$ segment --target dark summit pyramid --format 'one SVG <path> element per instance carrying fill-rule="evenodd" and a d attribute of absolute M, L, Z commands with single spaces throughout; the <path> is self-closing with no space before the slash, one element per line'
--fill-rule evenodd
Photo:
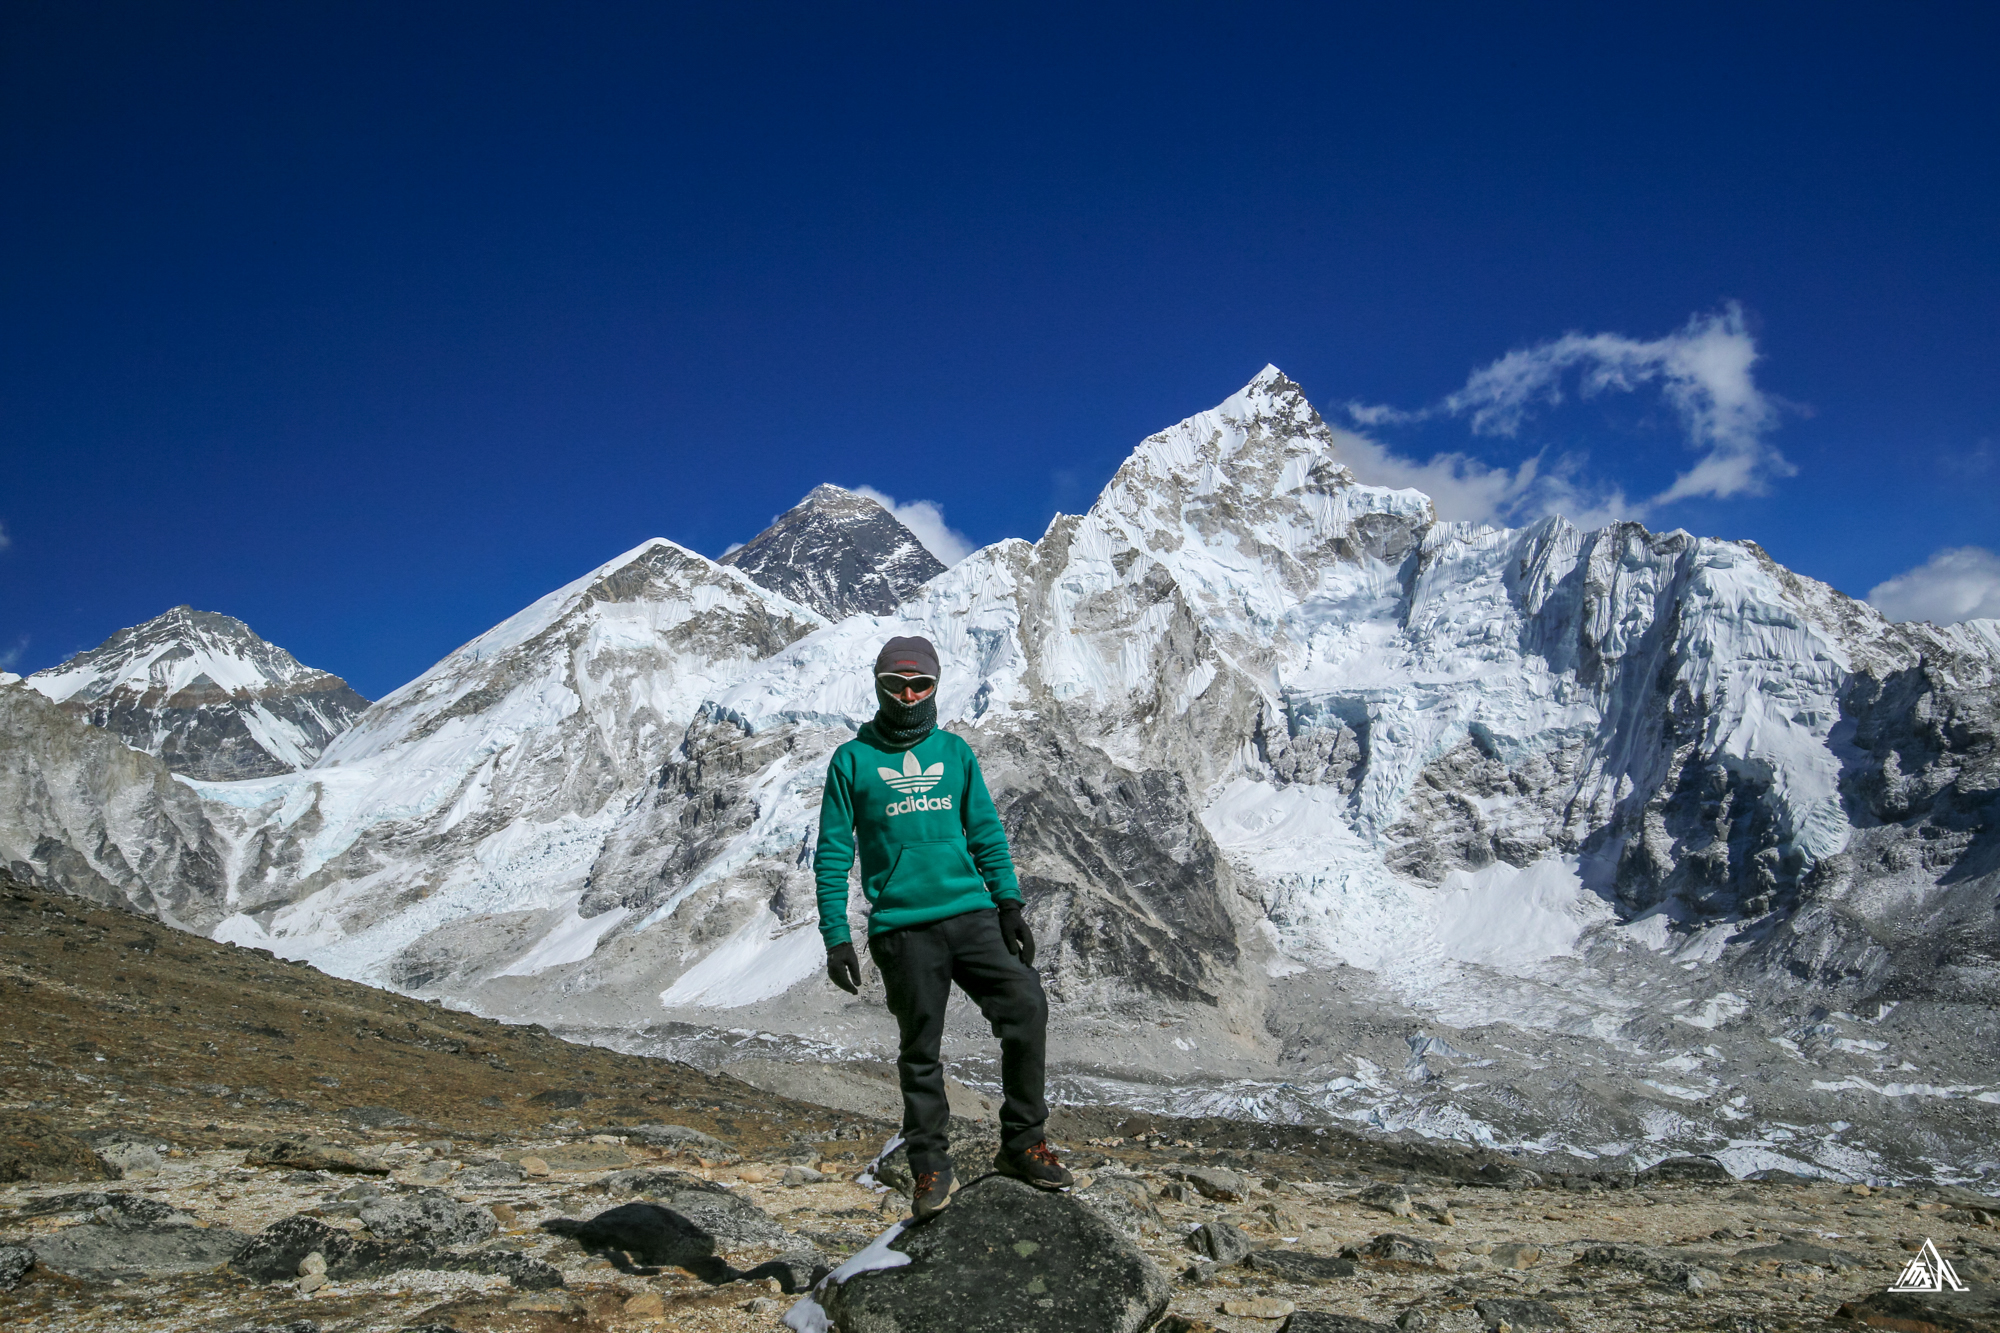
<path fill-rule="evenodd" d="M 947 568 L 898 520 L 878 502 L 833 485 L 823 483 L 746 545 L 722 557 L 720 563 L 736 567 L 760 585 L 837 620 L 856 613 L 887 614 L 913 591 Z"/>
<path fill-rule="evenodd" d="M 236 618 L 183 606 L 115 634 L 97 647 L 29 677 L 26 683 L 70 714 L 114 733 L 128 746 L 160 757 L 172 771 L 200 779 L 227 780 L 268 776 L 306 768 L 369 704 L 338 676 L 306 666 Z"/>

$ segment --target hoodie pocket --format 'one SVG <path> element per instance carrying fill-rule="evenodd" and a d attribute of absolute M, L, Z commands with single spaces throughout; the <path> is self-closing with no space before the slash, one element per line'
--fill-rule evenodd
<path fill-rule="evenodd" d="M 946 903 L 972 890 L 984 890 L 984 883 L 962 840 L 911 843 L 901 847 L 873 906 L 877 911 L 921 908 Z"/>

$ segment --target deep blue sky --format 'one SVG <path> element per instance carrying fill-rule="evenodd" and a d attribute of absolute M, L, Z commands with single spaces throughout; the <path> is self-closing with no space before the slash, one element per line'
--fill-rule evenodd
<path fill-rule="evenodd" d="M 1137 439 L 1225 396 L 1273 360 L 1328 411 L 1348 400 L 1422 408 L 1504 353 L 1575 331 L 1656 339 L 1737 301 L 1759 350 L 1758 387 L 1795 405 L 1768 439 L 1799 469 L 1763 495 L 1675 502 L 1648 522 L 1762 541 L 1780 560 L 1856 595 L 1948 546 L 2000 546 L 2000 86 L 1993 6 L 1190 6 L 1003 8 L 868 5 L 128 4 L 23 0 L 0 9 L 0 529 L 0 652 L 33 671 L 181 601 L 231 614 L 375 698 L 540 594 L 652 534 L 718 555 L 824 479 L 935 501 L 974 542 L 1039 534 L 1056 508 L 1083 509 Z M 1585 482 L 1651 495 L 1694 457 L 1643 393 L 1538 416 L 1510 439 L 1442 422 L 1377 435 L 1404 452 L 1462 449 L 1497 466 L 1568 454 Z"/>

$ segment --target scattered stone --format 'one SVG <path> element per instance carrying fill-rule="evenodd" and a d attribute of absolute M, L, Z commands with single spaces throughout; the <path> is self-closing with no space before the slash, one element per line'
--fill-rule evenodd
<path fill-rule="evenodd" d="M 309 1254 L 321 1254 L 329 1280 L 371 1277 L 403 1269 L 428 1267 L 437 1256 L 425 1246 L 357 1236 L 314 1219 L 296 1215 L 274 1222 L 251 1237 L 229 1261 L 231 1269 L 256 1282 L 284 1281 L 296 1276 Z"/>
<path fill-rule="evenodd" d="M 1277 1333 L 1396 1333 L 1392 1327 L 1351 1316 L 1327 1312 L 1301 1311 L 1292 1315 L 1279 1329 Z"/>
<path fill-rule="evenodd" d="M 245 1156 L 245 1165 L 281 1168 L 293 1171 L 325 1171 L 352 1174 L 387 1175 L 390 1169 L 380 1161 L 361 1157 L 349 1149 L 316 1139 L 277 1139 L 253 1149 Z"/>
<path fill-rule="evenodd" d="M 0 1246 L 0 1291 L 12 1290 L 35 1264 L 35 1253 L 27 1247 L 9 1244 Z"/>
<path fill-rule="evenodd" d="M 1245 1262 L 1254 1270 L 1270 1273 L 1287 1281 L 1320 1282 L 1352 1277 L 1358 1273 L 1357 1265 L 1349 1259 L 1284 1249 L 1268 1249 L 1251 1253 Z"/>
<path fill-rule="evenodd" d="M 205 1229 L 175 1220 L 164 1222 L 121 1221 L 114 1226 L 93 1222 L 34 1237 L 26 1243 L 38 1266 L 51 1272 L 88 1280 L 108 1280 L 206 1272 L 230 1262 L 251 1240 L 242 1233 L 219 1227 Z"/>
<path fill-rule="evenodd" d="M 316 1275 L 322 1275 L 326 1272 L 327 1264 L 324 1255 L 318 1251 L 314 1251 L 301 1260 L 296 1271 L 302 1277 Z"/>
<path fill-rule="evenodd" d="M 801 1166 L 790 1166 L 785 1172 L 779 1183 L 786 1187 L 793 1187 L 823 1183 L 828 1178 L 818 1170 Z"/>
<path fill-rule="evenodd" d="M 1252 1188 L 1248 1178 L 1235 1171 L 1218 1167 L 1176 1167 L 1173 1172 L 1206 1198 L 1224 1202 L 1241 1202 L 1247 1200 Z"/>
<path fill-rule="evenodd" d="M 1364 1245 L 1349 1247 L 1341 1251 L 1342 1257 L 1354 1259 L 1363 1258 L 1436 1266 L 1438 1253 L 1432 1243 L 1423 1239 L 1395 1233 L 1382 1233 Z"/>
<path fill-rule="evenodd" d="M 59 1129 L 48 1118 L 19 1110 L 0 1110 L 0 1183 L 20 1181 L 58 1181 L 119 1179 L 119 1170 L 98 1156 L 88 1143 Z"/>
<path fill-rule="evenodd" d="M 438 1191 L 427 1189 L 406 1194 L 363 1201 L 356 1215 L 372 1234 L 384 1240 L 417 1242 L 434 1248 L 477 1243 L 494 1234 L 499 1222 L 487 1208 L 461 1203 Z"/>
<path fill-rule="evenodd" d="M 1658 1253 L 1646 1247 L 1623 1244 L 1601 1244 L 1587 1247 L 1577 1258 L 1577 1263 L 1622 1267 L 1682 1290 L 1700 1290 L 1720 1284 L 1720 1278 L 1713 1271 L 1687 1259 Z"/>
<path fill-rule="evenodd" d="M 528 1099 L 531 1104 L 558 1109 L 574 1109 L 582 1106 L 587 1099 L 587 1094 L 575 1089 L 550 1089 Z"/>
<path fill-rule="evenodd" d="M 775 1282 L 777 1291 L 798 1294 L 809 1290 L 831 1270 L 824 1255 L 814 1249 L 802 1249 L 760 1263 L 738 1276 L 742 1280 Z"/>
<path fill-rule="evenodd" d="M 393 1108 L 378 1106 L 356 1106 L 341 1109 L 337 1114 L 342 1118 L 359 1123 L 370 1128 L 398 1128 L 418 1123 L 414 1117 Z"/>
<path fill-rule="evenodd" d="M 1188 1245 L 1223 1266 L 1236 1264 L 1249 1255 L 1254 1247 L 1249 1237 L 1233 1224 L 1221 1221 L 1210 1221 L 1195 1228 L 1188 1236 Z"/>
<path fill-rule="evenodd" d="M 465 1188 L 477 1188 L 509 1185 L 520 1181 L 524 1174 L 520 1165 L 495 1159 L 472 1162 L 461 1170 L 457 1178 L 458 1184 Z"/>
<path fill-rule="evenodd" d="M 540 1156 L 528 1155 L 519 1158 L 518 1167 L 524 1176 L 534 1178 L 544 1178 L 550 1175 L 551 1169 L 550 1164 Z"/>
<path fill-rule="evenodd" d="M 633 1126 L 608 1128 L 601 1132 L 625 1138 L 629 1142 L 651 1147 L 688 1150 L 712 1159 L 735 1156 L 734 1149 L 727 1142 L 703 1132 L 684 1126 L 647 1123 Z"/>
<path fill-rule="evenodd" d="M 394 1173 L 396 1179 L 403 1183 L 425 1186 L 434 1186 L 451 1178 L 459 1169 L 458 1163 L 443 1159 L 432 1159 L 405 1170 Z"/>
<path fill-rule="evenodd" d="M 152 1136 L 135 1134 L 125 1131 L 101 1131 L 83 1136 L 101 1159 L 125 1178 L 156 1172 L 164 1165 L 163 1153 L 170 1147 L 165 1141 Z"/>
<path fill-rule="evenodd" d="M 1546 1302 L 1529 1299 L 1507 1298 L 1491 1298 L 1475 1301 L 1472 1307 L 1488 1330 L 1506 1327 L 1521 1329 L 1566 1327 L 1567 1320 L 1558 1308 Z"/>
<path fill-rule="evenodd" d="M 652 1292 L 643 1292 L 624 1302 L 623 1309 L 628 1316 L 658 1316 L 664 1312 L 664 1302 L 659 1294 Z"/>
<path fill-rule="evenodd" d="M 1152 1333 L 1220 1333 L 1216 1326 L 1206 1321 L 1182 1315 L 1169 1313 L 1154 1326 Z"/>
<path fill-rule="evenodd" d="M 1072 1192 L 1073 1196 L 1090 1206 L 1128 1235 L 1135 1238 L 1158 1233 L 1164 1223 L 1143 1181 L 1134 1176 L 1107 1173 L 1096 1176 L 1089 1185 Z"/>
<path fill-rule="evenodd" d="M 888 1248 L 911 1256 L 906 1266 L 861 1273 L 826 1289 L 819 1299 L 843 1333 L 890 1333 L 894 1330 L 949 1329 L 956 1333 L 1135 1333 L 1151 1325 L 1168 1303 L 1171 1289 L 1165 1276 L 1127 1237 L 1089 1208 L 1072 1199 L 999 1176 L 987 1176 L 960 1190 L 951 1208 L 903 1232 Z"/>
<path fill-rule="evenodd" d="M 1263 1296 L 1251 1296 L 1228 1299 L 1222 1302 L 1222 1312 L 1233 1317 L 1265 1319 L 1281 1319 L 1294 1313 L 1296 1309 L 1295 1303 L 1286 1299 Z"/>
<path fill-rule="evenodd" d="M 632 1165 L 632 1157 L 618 1145 L 583 1142 L 559 1145 L 531 1150 L 510 1150 L 502 1155 L 502 1160 L 518 1163 L 526 1174 L 536 1174 L 528 1165 L 530 1160 L 539 1160 L 551 1171 L 587 1171 L 622 1168 Z"/>
<path fill-rule="evenodd" d="M 1709 1156 L 1668 1157 L 1639 1173 L 1637 1179 L 1641 1186 L 1664 1183 L 1732 1183 L 1735 1178 L 1719 1161 Z"/>
<path fill-rule="evenodd" d="M 1364 1190 L 1354 1197 L 1356 1201 L 1364 1206 L 1389 1213 L 1394 1216 L 1406 1218 L 1413 1215 L 1413 1203 L 1406 1189 L 1399 1184 L 1383 1183 Z"/>
<path fill-rule="evenodd" d="M 190 1227 L 200 1225 L 194 1214 L 157 1200 L 138 1195 L 115 1192 L 90 1191 L 53 1196 L 25 1204 L 12 1215 L 17 1218 L 71 1215 L 86 1217 L 108 1225 L 121 1225 L 141 1223 Z"/>

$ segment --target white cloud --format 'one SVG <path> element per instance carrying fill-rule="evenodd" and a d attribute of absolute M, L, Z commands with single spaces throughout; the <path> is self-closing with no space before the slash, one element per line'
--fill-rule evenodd
<path fill-rule="evenodd" d="M 1500 526 L 1524 523 L 1551 513 L 1560 513 L 1581 527 L 1594 528 L 1632 515 L 1632 508 L 1616 487 L 1588 493 L 1574 481 L 1574 466 L 1568 459 L 1549 469 L 1540 454 L 1512 469 L 1491 466 L 1460 452 L 1439 453 L 1423 463 L 1400 455 L 1372 438 L 1335 427 L 1333 431 L 1341 459 L 1363 484 L 1420 490 L 1430 497 L 1439 520 L 1480 522 Z"/>
<path fill-rule="evenodd" d="M 941 505 L 931 500 L 917 500 L 900 503 L 890 496 L 872 487 L 861 485 L 852 488 L 853 493 L 875 500 L 906 526 L 924 547 L 947 567 L 954 565 L 971 553 L 974 548 L 968 537 L 946 525 Z"/>
<path fill-rule="evenodd" d="M 6 550 L 11 544 L 11 539 L 5 529 L 4 524 L 0 524 L 0 551 Z"/>
<path fill-rule="evenodd" d="M 1868 594 L 1868 602 L 1895 622 L 1919 620 L 1944 625 L 1971 619 L 2000 618 L 2000 555 L 1981 547 L 1967 546 L 1939 550 L 1926 563 L 1876 585 Z"/>
<path fill-rule="evenodd" d="M 30 642 L 29 636 L 23 635 L 12 648 L 0 652 L 0 671 L 10 671 L 21 660 Z"/>
<path fill-rule="evenodd" d="M 1408 424 L 1443 417 L 1465 418 L 1474 434 L 1515 436 L 1533 412 L 1561 404 L 1572 376 L 1580 398 L 1657 386 L 1701 457 L 1658 495 L 1633 503 L 1611 488 L 1591 497 L 1577 494 L 1564 471 L 1556 488 L 1529 470 L 1535 460 L 1513 471 L 1494 469 L 1462 454 L 1441 454 L 1421 468 L 1439 470 L 1444 485 L 1472 485 L 1474 498 L 1488 497 L 1502 515 L 1561 506 L 1549 500 L 1558 489 L 1569 489 L 1564 503 L 1582 502 L 1585 512 L 1620 517 L 1643 517 L 1650 509 L 1685 498 L 1764 494 L 1773 478 L 1793 475 L 1797 471 L 1768 440 L 1784 404 L 1757 388 L 1751 369 L 1760 357 L 1739 307 L 1732 304 L 1715 314 L 1693 316 L 1681 330 L 1647 342 L 1615 334 L 1572 334 L 1510 353 L 1472 373 L 1463 387 L 1431 407 L 1410 411 L 1383 405 L 1348 403 L 1345 410 L 1357 424 L 1372 426 Z"/>

